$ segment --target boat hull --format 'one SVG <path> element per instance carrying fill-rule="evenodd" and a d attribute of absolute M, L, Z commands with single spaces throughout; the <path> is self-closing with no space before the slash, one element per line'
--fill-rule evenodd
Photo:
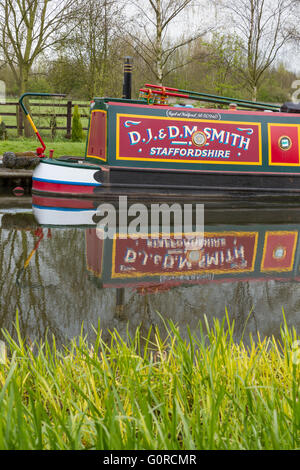
<path fill-rule="evenodd" d="M 128 188 L 132 190 L 137 189 L 149 191 L 149 189 L 188 193 L 189 192 L 193 193 L 206 191 L 217 192 L 229 191 L 248 192 L 285 192 L 289 193 L 294 192 L 300 192 L 300 173 L 254 173 L 199 171 L 180 171 L 172 170 L 144 169 L 112 168 L 109 173 L 109 183 L 102 182 L 100 186 L 95 189 L 95 193 L 102 192 L 109 186 L 116 189 Z M 95 179 L 99 178 L 96 172 Z"/>
<path fill-rule="evenodd" d="M 270 193 L 279 194 L 285 193 L 299 195 L 300 191 L 300 173 L 282 173 L 220 172 L 195 170 L 193 171 L 181 170 L 133 168 L 121 167 L 110 167 L 91 165 L 85 165 L 45 159 L 38 166 L 34 171 L 32 181 L 32 194 L 72 197 L 94 198 L 98 196 L 115 194 L 124 192 L 138 194 L 150 193 L 183 196 L 191 196 L 197 194 L 216 195 L 227 194 L 229 198 L 231 194 L 266 194 Z"/>
<path fill-rule="evenodd" d="M 62 195 L 74 197 L 75 196 L 90 197 L 94 195 L 94 190 L 102 184 L 93 177 L 100 169 L 100 167 L 95 165 L 85 165 L 77 163 L 71 163 L 60 160 L 57 161 L 48 159 L 42 161 L 36 168 L 33 173 L 32 182 L 32 191 L 36 194 Z"/>

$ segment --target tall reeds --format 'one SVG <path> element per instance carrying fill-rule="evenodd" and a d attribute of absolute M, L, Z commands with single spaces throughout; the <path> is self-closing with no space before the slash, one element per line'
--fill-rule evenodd
<path fill-rule="evenodd" d="M 17 316 L 16 323 L 16 341 L 5 331 L 1 332 L 7 348 L 0 364 L 0 449 L 155 449 L 159 450 L 198 449 L 300 449 L 300 402 L 299 377 L 300 349 L 295 330 L 288 330 L 284 317 L 280 341 L 270 338 L 259 339 L 255 342 L 251 337 L 247 348 L 242 341 L 238 344 L 233 341 L 234 324 L 230 324 L 227 315 L 223 322 L 206 320 L 195 334 L 187 329 L 189 341 L 184 340 L 173 322 L 166 323 L 167 334 L 164 340 L 158 330 L 149 331 L 147 338 L 142 338 L 138 328 L 134 337 L 122 338 L 116 330 L 111 332 L 109 344 L 103 342 L 99 326 L 92 346 L 82 334 L 62 350 L 57 349 L 54 337 L 39 344 L 27 344 L 21 336 Z"/>

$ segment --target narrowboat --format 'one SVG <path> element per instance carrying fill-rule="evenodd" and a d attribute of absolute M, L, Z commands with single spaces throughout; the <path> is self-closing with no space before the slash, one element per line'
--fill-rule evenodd
<path fill-rule="evenodd" d="M 146 84 L 140 91 L 140 97 L 136 100 L 129 99 L 95 98 L 91 104 L 90 115 L 85 154 L 82 158 L 67 156 L 48 158 L 44 155 L 45 146 L 23 103 L 24 97 L 34 93 L 27 93 L 20 98 L 20 103 L 43 146 L 38 151 L 41 160 L 33 172 L 32 185 L 33 194 L 69 197 L 103 197 L 107 194 L 132 192 L 136 194 L 152 193 L 184 196 L 199 193 L 213 194 L 217 193 L 262 194 L 277 193 L 296 194 L 300 192 L 300 105 L 286 103 L 281 106 L 198 93 Z M 171 104 L 168 100 L 185 100 L 190 99 L 209 102 L 220 108 L 195 108 L 185 104 Z"/>

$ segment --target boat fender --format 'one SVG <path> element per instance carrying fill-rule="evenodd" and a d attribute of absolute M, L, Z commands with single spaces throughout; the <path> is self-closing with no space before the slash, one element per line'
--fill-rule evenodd
<path fill-rule="evenodd" d="M 109 181 L 109 176 L 110 172 L 109 169 L 105 169 L 103 168 L 95 172 L 93 176 L 95 181 L 96 181 L 99 183 L 108 183 Z"/>
<path fill-rule="evenodd" d="M 95 181 L 99 182 L 100 183 L 104 182 L 103 181 L 103 171 L 101 170 L 99 170 L 95 172 L 93 176 Z"/>
<path fill-rule="evenodd" d="M 25 192 L 23 187 L 19 186 L 15 187 L 12 191 L 13 195 L 17 197 L 20 197 L 24 195 L 24 191 Z"/>

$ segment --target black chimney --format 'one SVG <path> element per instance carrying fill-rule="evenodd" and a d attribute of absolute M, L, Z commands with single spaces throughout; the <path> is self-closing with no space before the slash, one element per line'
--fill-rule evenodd
<path fill-rule="evenodd" d="M 132 57 L 128 57 L 130 56 L 124 58 L 124 68 L 123 89 L 123 94 L 122 98 L 127 99 L 131 99 L 131 94 L 132 74 Z"/>

